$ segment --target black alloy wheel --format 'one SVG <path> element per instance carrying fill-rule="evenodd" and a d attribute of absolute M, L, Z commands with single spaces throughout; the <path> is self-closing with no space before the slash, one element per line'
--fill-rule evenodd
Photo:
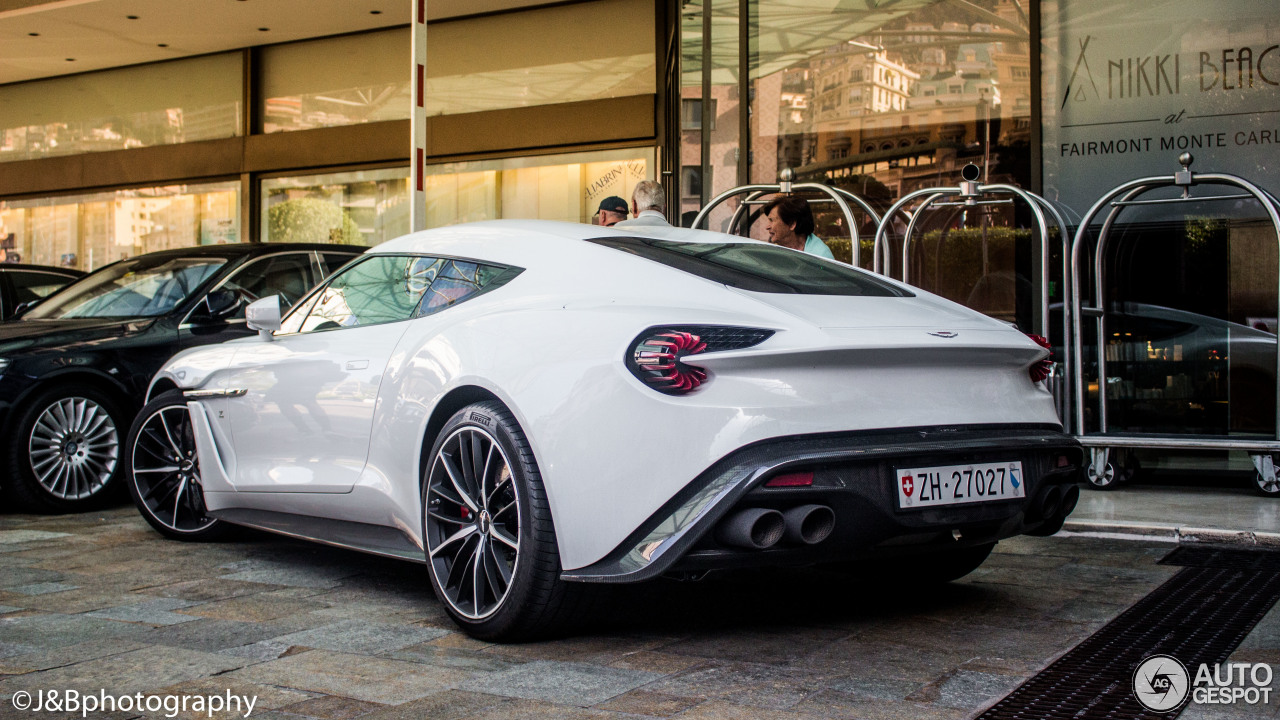
<path fill-rule="evenodd" d="M 135 504 L 146 521 L 160 533 L 172 539 L 208 541 L 223 536 L 226 525 L 206 512 L 198 454 L 189 410 L 180 391 L 171 391 L 160 396 L 146 406 L 135 421 L 128 439 L 129 490 Z"/>
<path fill-rule="evenodd" d="M 541 637 L 555 630 L 569 614 L 566 610 L 582 592 L 560 580 L 559 554 L 545 490 L 526 437 L 509 411 L 498 402 L 483 402 L 461 409 L 445 424 L 424 463 L 423 496 L 423 526 L 425 554 L 433 589 L 449 614 L 466 632 L 480 639 L 510 641 Z"/>

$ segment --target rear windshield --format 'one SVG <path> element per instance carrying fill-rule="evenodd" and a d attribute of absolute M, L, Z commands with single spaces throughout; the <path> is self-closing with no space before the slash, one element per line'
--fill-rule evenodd
<path fill-rule="evenodd" d="M 879 279 L 869 273 L 802 253 L 763 243 L 692 243 L 644 238 L 597 238 L 590 241 L 655 261 L 676 269 L 741 290 L 769 293 L 850 296 L 908 297 L 913 295 Z"/>

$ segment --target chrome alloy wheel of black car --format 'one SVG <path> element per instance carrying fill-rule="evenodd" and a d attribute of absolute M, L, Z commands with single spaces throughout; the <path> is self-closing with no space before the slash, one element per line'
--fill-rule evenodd
<path fill-rule="evenodd" d="M 142 417 L 135 431 L 130 455 L 134 496 L 137 504 L 159 530 L 179 534 L 199 533 L 218 521 L 206 514 L 198 459 L 189 411 L 184 404 L 168 404 Z"/>
<path fill-rule="evenodd" d="M 35 479 L 50 495 L 61 500 L 80 500 L 96 494 L 110 481 L 117 464 L 120 444 L 117 426 L 109 413 L 100 404 L 86 397 L 71 396 L 57 399 L 44 409 L 33 424 L 28 443 L 28 456 Z"/>
<path fill-rule="evenodd" d="M 481 427 L 457 428 L 443 443 L 433 459 L 427 483 L 424 524 L 428 557 L 445 599 L 454 611 L 468 619 L 481 620 L 494 614 L 507 598 L 519 562 L 521 518 L 518 483 L 514 481 L 507 456 L 495 438 Z"/>

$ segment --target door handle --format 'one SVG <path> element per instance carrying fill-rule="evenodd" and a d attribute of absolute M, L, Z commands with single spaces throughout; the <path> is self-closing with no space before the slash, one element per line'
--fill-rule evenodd
<path fill-rule="evenodd" d="M 354 360 L 350 361 L 347 361 L 345 365 L 346 370 L 362 370 L 367 368 L 369 364 L 369 360 Z"/>

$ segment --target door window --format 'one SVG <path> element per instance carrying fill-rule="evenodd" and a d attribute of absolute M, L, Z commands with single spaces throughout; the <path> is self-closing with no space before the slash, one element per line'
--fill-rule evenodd
<path fill-rule="evenodd" d="M 248 302 L 275 294 L 280 295 L 283 309 L 289 308 L 299 301 L 314 284 L 312 277 L 312 258 L 310 252 L 295 252 L 264 257 L 253 261 L 238 271 L 224 284 L 224 288 L 239 292 Z M 244 309 L 240 308 L 235 317 L 244 317 Z"/>
<path fill-rule="evenodd" d="M 12 271 L 7 273 L 13 285 L 16 305 L 43 298 L 72 281 L 73 277 L 44 272 L 26 271 Z"/>
<path fill-rule="evenodd" d="M 302 332 L 371 325 L 398 321 L 412 317 L 423 295 L 431 285 L 431 280 L 440 262 L 436 259 L 417 256 L 373 255 L 349 266 L 332 279 L 321 292 L 300 327 Z"/>

